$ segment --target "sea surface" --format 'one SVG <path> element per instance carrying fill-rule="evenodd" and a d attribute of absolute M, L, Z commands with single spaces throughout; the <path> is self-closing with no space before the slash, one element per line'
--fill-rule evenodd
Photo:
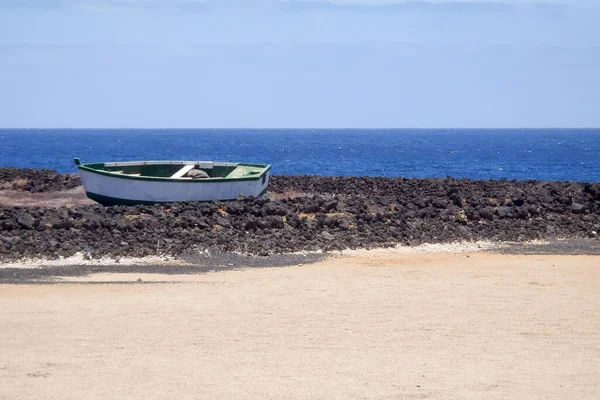
<path fill-rule="evenodd" d="M 134 129 L 95 130 L 73 129 L 0 129 L 0 166 L 54 169 L 64 173 L 77 171 L 72 158 L 79 157 L 84 163 L 108 161 L 143 160 L 214 160 L 272 164 L 274 174 L 311 174 L 331 176 L 443 177 L 490 179 L 600 181 L 600 129 L 572 130 L 567 129 L 473 130 L 450 129 L 438 130 L 419 130 L 401 129 L 369 130 L 277 129 L 269 130 L 187 129 L 148 130 Z"/>

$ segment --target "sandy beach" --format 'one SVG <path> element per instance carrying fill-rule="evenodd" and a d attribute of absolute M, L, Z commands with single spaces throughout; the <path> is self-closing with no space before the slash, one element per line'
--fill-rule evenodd
<path fill-rule="evenodd" d="M 443 399 L 495 399 L 516 398 L 543 399 L 594 399 L 600 396 L 600 367 L 599 256 L 547 255 L 505 255 L 481 252 L 402 251 L 398 250 L 352 251 L 311 264 L 274 268 L 253 268 L 196 274 L 164 274 L 143 272 L 101 273 L 60 277 L 57 284 L 0 284 L 0 399 L 52 399 L 57 398 L 98 399 L 230 398 Z"/>

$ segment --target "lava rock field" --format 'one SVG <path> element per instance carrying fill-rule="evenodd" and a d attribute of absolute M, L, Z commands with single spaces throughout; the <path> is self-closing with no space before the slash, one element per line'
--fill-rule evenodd
<path fill-rule="evenodd" d="M 67 257 L 80 252 L 87 258 L 162 255 L 181 256 L 209 251 L 234 252 L 266 256 L 274 254 L 304 251 L 370 248 L 480 240 L 521 242 L 536 239 L 579 238 L 597 238 L 600 231 L 600 183 L 453 179 L 419 179 L 364 177 L 272 176 L 268 195 L 260 198 L 242 198 L 232 202 L 192 203 L 105 207 L 99 204 L 67 207 L 0 207 L 0 261 L 45 257 L 50 258 Z M 20 190 L 59 191 L 76 187 L 79 183 L 77 176 L 60 174 L 47 170 L 6 169 L 0 169 L 0 185 L 18 179 L 30 180 L 31 188 L 24 186 Z"/>

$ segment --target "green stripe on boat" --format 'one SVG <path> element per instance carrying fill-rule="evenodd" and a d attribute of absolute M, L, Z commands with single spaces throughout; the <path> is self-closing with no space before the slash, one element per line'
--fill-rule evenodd
<path fill-rule="evenodd" d="M 270 171 L 271 167 L 270 165 L 263 166 L 263 170 L 258 174 L 250 176 L 233 177 L 211 177 L 203 179 L 196 179 L 192 180 L 186 179 L 154 176 L 132 175 L 138 172 L 131 172 L 115 173 L 122 170 L 117 167 L 104 167 L 108 170 L 103 170 L 89 167 L 90 164 L 85 164 L 83 165 L 78 165 L 79 170 L 85 170 L 97 174 L 104 175 L 120 179 L 127 179 L 153 181 L 164 182 L 183 182 L 187 183 L 194 182 L 192 183 L 213 182 L 229 182 L 233 180 L 238 181 L 253 181 L 261 179 L 263 175 Z M 94 164 L 97 165 L 104 165 L 102 164 Z"/>

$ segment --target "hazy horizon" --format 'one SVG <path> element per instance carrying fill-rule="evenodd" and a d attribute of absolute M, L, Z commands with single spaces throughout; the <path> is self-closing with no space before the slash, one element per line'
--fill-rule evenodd
<path fill-rule="evenodd" d="M 546 2 L 532 1 L 379 1 L 176 0 L 4 0 L 0 6 L 0 128 L 145 129 L 168 128 L 207 129 L 298 129 L 427 129 L 432 128 L 467 129 L 600 128 L 600 25 L 600 3 L 591 0 Z"/>

